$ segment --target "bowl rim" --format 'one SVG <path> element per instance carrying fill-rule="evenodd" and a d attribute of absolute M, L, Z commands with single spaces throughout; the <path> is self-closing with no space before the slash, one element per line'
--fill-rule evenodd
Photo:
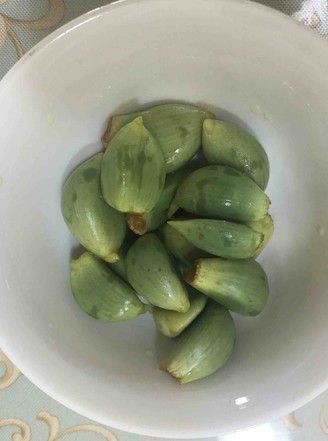
<path fill-rule="evenodd" d="M 60 403 L 85 417 L 115 429 L 146 436 L 161 437 L 169 439 L 192 439 L 216 436 L 228 432 L 218 429 L 210 428 L 206 431 L 193 430 L 181 430 L 171 429 L 165 432 L 161 429 L 149 428 L 141 423 L 137 426 L 131 427 L 123 418 L 119 421 L 112 419 L 110 415 L 105 419 L 97 415 L 95 410 L 86 408 L 76 398 L 65 395 L 65 389 L 53 388 L 52 384 L 44 378 L 40 378 L 36 370 L 32 368 L 32 364 L 21 356 L 19 349 L 10 344 L 10 336 L 0 332 L 0 348 L 17 367 L 27 379 L 52 398 Z M 51 33 L 29 50 L 5 75 L 0 82 L 0 91 L 15 80 L 26 63 L 30 63 L 40 52 L 45 50 L 65 35 L 86 24 L 90 21 L 97 19 L 117 8 L 127 7 L 138 2 L 139 7 L 160 2 L 173 3 L 177 0 L 118 0 L 103 6 L 98 7 L 68 22 Z M 291 38 L 296 34 L 301 35 L 308 34 L 308 40 L 312 39 L 312 43 L 322 47 L 322 50 L 326 51 L 328 57 L 328 46 L 326 41 L 311 29 L 298 22 L 282 12 L 262 4 L 249 0 L 200 0 L 196 0 L 199 5 L 205 1 L 209 3 L 224 3 L 228 6 L 233 4 L 247 11 L 251 10 L 258 11 L 294 31 Z M 328 373 L 325 382 L 319 382 L 310 390 L 291 396 L 289 401 L 283 406 L 278 406 L 273 409 L 263 411 L 251 420 L 247 426 L 237 424 L 233 430 L 242 430 L 248 427 L 264 424 L 288 414 L 309 402 L 328 389 Z M 193 5 L 197 2 L 194 0 Z"/>

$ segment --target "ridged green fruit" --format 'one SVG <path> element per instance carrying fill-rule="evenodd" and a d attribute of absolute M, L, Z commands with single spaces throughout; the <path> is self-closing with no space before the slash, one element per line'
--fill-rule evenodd
<path fill-rule="evenodd" d="M 244 225 L 232 222 L 210 219 L 193 219 L 189 220 L 172 220 L 167 223 L 175 229 L 197 248 L 203 250 L 208 253 L 216 256 L 235 259 L 241 259 L 253 257 L 261 245 L 263 240 L 263 235 Z"/>
<path fill-rule="evenodd" d="M 228 220 L 244 222 L 261 219 L 266 215 L 270 202 L 269 198 L 251 178 L 237 170 L 227 166 L 211 165 L 199 169 L 190 174 L 182 183 L 178 188 L 175 199 L 175 203 L 186 211 L 193 213 L 205 218 L 219 218 Z"/>
<path fill-rule="evenodd" d="M 202 148 L 207 161 L 211 164 L 217 164 L 230 166 L 244 173 L 254 180 L 262 190 L 266 189 L 269 178 L 269 163 L 267 155 L 261 144 L 251 134 L 232 123 L 211 119 L 206 119 L 203 124 Z"/>
<path fill-rule="evenodd" d="M 193 287 L 232 311 L 245 315 L 254 316 L 258 315 L 264 308 L 268 298 L 269 290 L 267 276 L 259 263 L 252 259 L 242 260 L 228 260 L 217 258 L 211 258 L 207 259 L 200 259 L 184 272 L 184 279 Z"/>
<path fill-rule="evenodd" d="M 159 331 L 164 335 L 168 337 L 176 337 L 198 316 L 205 306 L 207 299 L 207 297 L 199 293 L 195 290 L 188 289 L 189 295 L 190 307 L 188 311 L 184 313 L 175 311 L 171 311 L 156 307 L 154 307 L 152 311 L 155 323 Z"/>
<path fill-rule="evenodd" d="M 226 363 L 232 353 L 235 341 L 236 333 L 234 323 L 229 311 L 213 301 L 209 301 L 202 312 L 184 332 L 175 339 L 176 343 L 169 354 L 162 360 L 161 367 L 168 372 L 182 384 L 197 380 L 208 376 L 216 371 Z"/>
<path fill-rule="evenodd" d="M 152 210 L 159 198 L 164 186 L 165 180 L 165 167 L 163 154 L 156 140 L 144 126 L 142 117 L 138 117 L 120 129 L 112 139 L 109 144 L 104 155 L 101 171 L 101 183 L 103 195 L 106 202 L 111 206 L 121 212 L 143 213 Z"/>
<path fill-rule="evenodd" d="M 129 213 L 127 217 L 127 222 L 130 229 L 135 233 L 139 235 L 143 235 L 147 232 L 153 231 L 166 222 L 168 218 L 168 210 L 178 187 L 186 173 L 185 170 L 181 170 L 171 173 L 166 176 L 165 184 L 159 199 L 152 210 L 148 212 L 139 214 L 135 213 Z"/>
<path fill-rule="evenodd" d="M 71 232 L 84 247 L 101 258 L 108 262 L 114 262 L 118 260 L 118 253 L 125 236 L 126 227 L 124 215 L 108 205 L 104 200 L 102 195 L 100 183 L 100 170 L 103 154 L 99 153 L 94 156 L 76 168 L 66 181 L 63 187 L 62 193 L 61 208 L 64 219 Z"/>
<path fill-rule="evenodd" d="M 128 279 L 130 283 L 137 293 L 146 299 L 153 305 L 162 308 L 182 312 L 187 312 L 190 306 L 187 290 L 180 276 L 174 266 L 164 246 L 155 234 L 149 233 L 137 239 L 128 252 L 126 258 L 126 267 Z"/>
<path fill-rule="evenodd" d="M 84 312 L 97 319 L 111 322 L 130 320 L 147 311 L 148 307 L 141 302 L 133 289 L 119 278 L 105 263 L 89 252 L 86 252 L 77 259 L 71 261 L 70 270 L 71 287 L 75 300 Z"/>
<path fill-rule="evenodd" d="M 165 157 L 166 172 L 170 173 L 183 167 L 195 154 L 201 145 L 202 129 L 203 121 L 207 118 L 211 118 L 213 115 L 202 109 L 191 105 L 178 103 L 171 103 L 156 106 L 140 111 L 127 114 L 113 116 L 109 122 L 107 129 L 102 139 L 104 146 L 106 147 L 110 146 L 110 141 L 121 128 L 138 116 L 142 116 L 145 126 L 158 141 Z"/>

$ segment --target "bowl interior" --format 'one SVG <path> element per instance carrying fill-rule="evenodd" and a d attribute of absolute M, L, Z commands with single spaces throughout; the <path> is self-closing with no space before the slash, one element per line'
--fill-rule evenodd
<path fill-rule="evenodd" d="M 327 173 L 328 47 L 316 37 L 279 13 L 245 1 L 213 0 L 164 0 L 150 1 L 140 0 L 111 5 L 77 20 L 56 33 L 28 54 L 3 81 L 0 87 L 0 177 L 0 243 L 0 345 L 38 386 L 68 406 L 103 423 L 138 433 L 176 437 L 206 436 L 260 422 L 283 413 L 311 398 L 327 385 L 327 355 L 324 350 L 327 339 L 328 299 L 327 295 L 328 187 Z M 75 244 L 62 219 L 60 211 L 60 192 L 64 180 L 78 163 L 101 149 L 100 138 L 109 114 L 134 110 L 147 104 L 172 100 L 199 104 L 213 110 L 218 117 L 237 122 L 253 132 L 266 148 L 270 160 L 271 176 L 267 191 L 272 201 L 275 235 L 260 260 L 268 274 L 271 293 L 267 309 L 257 318 L 237 318 L 238 338 L 233 357 L 221 371 L 205 380 L 181 387 L 157 368 L 157 355 L 163 348 L 163 341 L 157 336 L 151 317 L 143 317 L 129 323 L 109 325 L 97 322 L 82 313 L 72 299 L 68 281 L 68 261 Z"/>

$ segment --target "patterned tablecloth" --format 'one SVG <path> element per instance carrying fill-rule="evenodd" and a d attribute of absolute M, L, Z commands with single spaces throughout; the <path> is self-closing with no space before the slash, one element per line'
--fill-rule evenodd
<path fill-rule="evenodd" d="M 46 395 L 22 376 L 17 369 L 0 350 L 0 441 L 54 441 L 65 439 L 72 441 L 94 441 L 98 440 L 117 441 L 149 441 L 151 438 L 134 435 L 103 427 L 67 409 Z M 17 60 L 30 48 L 55 28 L 94 8 L 109 3 L 109 0 L 0 0 L 0 79 Z M 267 423 L 265 425 L 216 438 L 221 441 L 313 441 L 328 440 L 328 390 L 326 393 L 281 420 Z M 328 38 L 328 0 L 256 0 L 269 6 L 277 8 L 301 21 L 323 35 L 324 38 Z"/>

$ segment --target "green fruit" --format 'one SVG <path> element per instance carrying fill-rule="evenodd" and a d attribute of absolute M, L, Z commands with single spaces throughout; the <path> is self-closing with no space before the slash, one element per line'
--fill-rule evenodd
<path fill-rule="evenodd" d="M 182 312 L 188 311 L 190 305 L 186 288 L 174 266 L 164 246 L 155 234 L 150 233 L 139 238 L 132 246 L 129 250 L 126 257 L 126 265 L 128 280 L 137 293 L 146 299 L 153 305 L 162 308 Z"/>
<path fill-rule="evenodd" d="M 120 129 L 110 142 L 104 156 L 101 171 L 101 180 L 102 190 L 104 198 L 109 205 L 122 212 L 144 213 L 151 210 L 157 202 L 163 189 L 165 181 L 165 177 L 164 158 L 161 150 L 156 140 L 144 126 L 140 116 Z"/>
<path fill-rule="evenodd" d="M 135 317 L 147 311 L 147 306 L 142 303 L 137 296 L 134 290 L 110 270 L 107 265 L 96 257 L 86 251 L 77 259 L 71 261 L 70 268 L 71 288 L 76 301 L 84 312 L 97 319 L 107 321 L 123 321 L 135 318 Z"/>
<path fill-rule="evenodd" d="M 251 221 L 246 223 L 247 226 L 251 228 L 255 231 L 262 234 L 263 235 L 263 239 L 261 244 L 254 256 L 255 257 L 256 257 L 261 253 L 268 243 L 271 238 L 273 234 L 274 228 L 274 226 L 272 218 L 268 213 L 265 217 L 257 221 Z"/>
<path fill-rule="evenodd" d="M 119 258 L 116 262 L 109 264 L 110 269 L 114 271 L 121 279 L 127 282 L 128 282 L 127 276 L 126 273 L 125 259 L 125 255 L 120 251 L 119 254 Z"/>
<path fill-rule="evenodd" d="M 106 204 L 101 193 L 100 180 L 100 170 L 103 154 L 99 153 L 94 156 L 75 169 L 66 181 L 62 190 L 61 210 L 66 223 L 72 233 L 83 246 L 90 251 L 108 262 L 113 262 L 118 260 L 118 253 L 124 239 L 126 228 L 124 216 L 114 209 Z"/>
<path fill-rule="evenodd" d="M 195 154 L 201 145 L 202 127 L 203 121 L 207 118 L 213 117 L 210 113 L 206 111 L 191 105 L 178 103 L 160 105 L 136 112 L 124 115 L 113 116 L 102 139 L 105 147 L 110 146 L 110 141 L 121 128 L 138 116 L 142 116 L 145 126 L 158 141 L 165 157 L 166 172 L 169 173 L 183 167 Z"/>
<path fill-rule="evenodd" d="M 179 335 L 199 314 L 205 306 L 207 298 L 203 295 L 194 290 L 193 291 L 189 290 L 190 307 L 188 311 L 184 313 L 175 311 L 171 311 L 156 307 L 154 307 L 152 311 L 155 323 L 160 332 L 164 335 L 168 337 L 175 337 Z"/>
<path fill-rule="evenodd" d="M 166 222 L 168 218 L 168 209 L 175 195 L 178 186 L 181 182 L 186 173 L 185 170 L 180 170 L 166 176 L 165 185 L 157 203 L 151 211 L 142 214 L 132 213 L 128 214 L 127 221 L 129 227 L 135 234 L 142 235 L 148 232 L 153 231 Z"/>
<path fill-rule="evenodd" d="M 234 124 L 227 122 L 210 119 L 206 119 L 203 124 L 202 146 L 205 157 L 210 164 L 217 164 L 230 166 L 244 173 L 254 180 L 261 189 L 265 189 L 269 179 L 269 163 L 267 155 L 265 151 L 261 145 L 251 134 Z"/>
<path fill-rule="evenodd" d="M 246 175 L 230 167 L 217 165 L 211 165 L 199 169 L 190 174 L 180 185 L 176 194 L 175 201 L 178 206 L 188 212 L 196 214 L 203 217 L 216 218 L 221 218 L 234 221 L 239 221 L 244 222 L 261 219 L 266 215 L 270 200 L 255 182 Z"/>
<path fill-rule="evenodd" d="M 234 323 L 229 311 L 228 311 L 213 301 L 209 301 L 202 312 L 194 321 L 175 341 L 176 342 L 171 351 L 161 364 L 163 369 L 170 373 L 173 377 L 177 379 L 183 384 L 203 378 L 215 372 L 227 362 L 233 350 L 236 334 Z"/>
<path fill-rule="evenodd" d="M 226 260 L 218 258 L 210 258 L 197 260 L 192 267 L 187 269 L 184 273 L 184 277 L 187 282 L 196 289 L 218 302 L 225 307 L 240 314 L 254 316 L 259 314 L 263 309 L 267 301 L 269 291 L 267 278 L 265 273 L 261 266 L 254 260 Z"/>
<path fill-rule="evenodd" d="M 189 220 L 172 220 L 167 223 L 181 234 L 186 239 L 197 248 L 214 255 L 226 258 L 240 259 L 253 257 L 261 245 L 263 240 L 263 235 L 244 225 L 226 221 L 210 219 L 193 219 Z"/>
<path fill-rule="evenodd" d="M 182 263 L 187 266 L 192 263 L 197 259 L 201 257 L 206 257 L 207 253 L 200 249 L 195 246 L 190 242 L 181 234 L 177 230 L 167 223 L 161 228 L 159 233 L 167 250 Z"/>
<path fill-rule="evenodd" d="M 128 231 L 125 238 L 120 250 L 119 254 L 119 258 L 120 259 L 113 263 L 109 264 L 110 268 L 121 278 L 125 281 L 129 283 L 128 280 L 126 272 L 126 255 L 130 247 L 135 241 L 137 237 L 130 231 Z"/>

